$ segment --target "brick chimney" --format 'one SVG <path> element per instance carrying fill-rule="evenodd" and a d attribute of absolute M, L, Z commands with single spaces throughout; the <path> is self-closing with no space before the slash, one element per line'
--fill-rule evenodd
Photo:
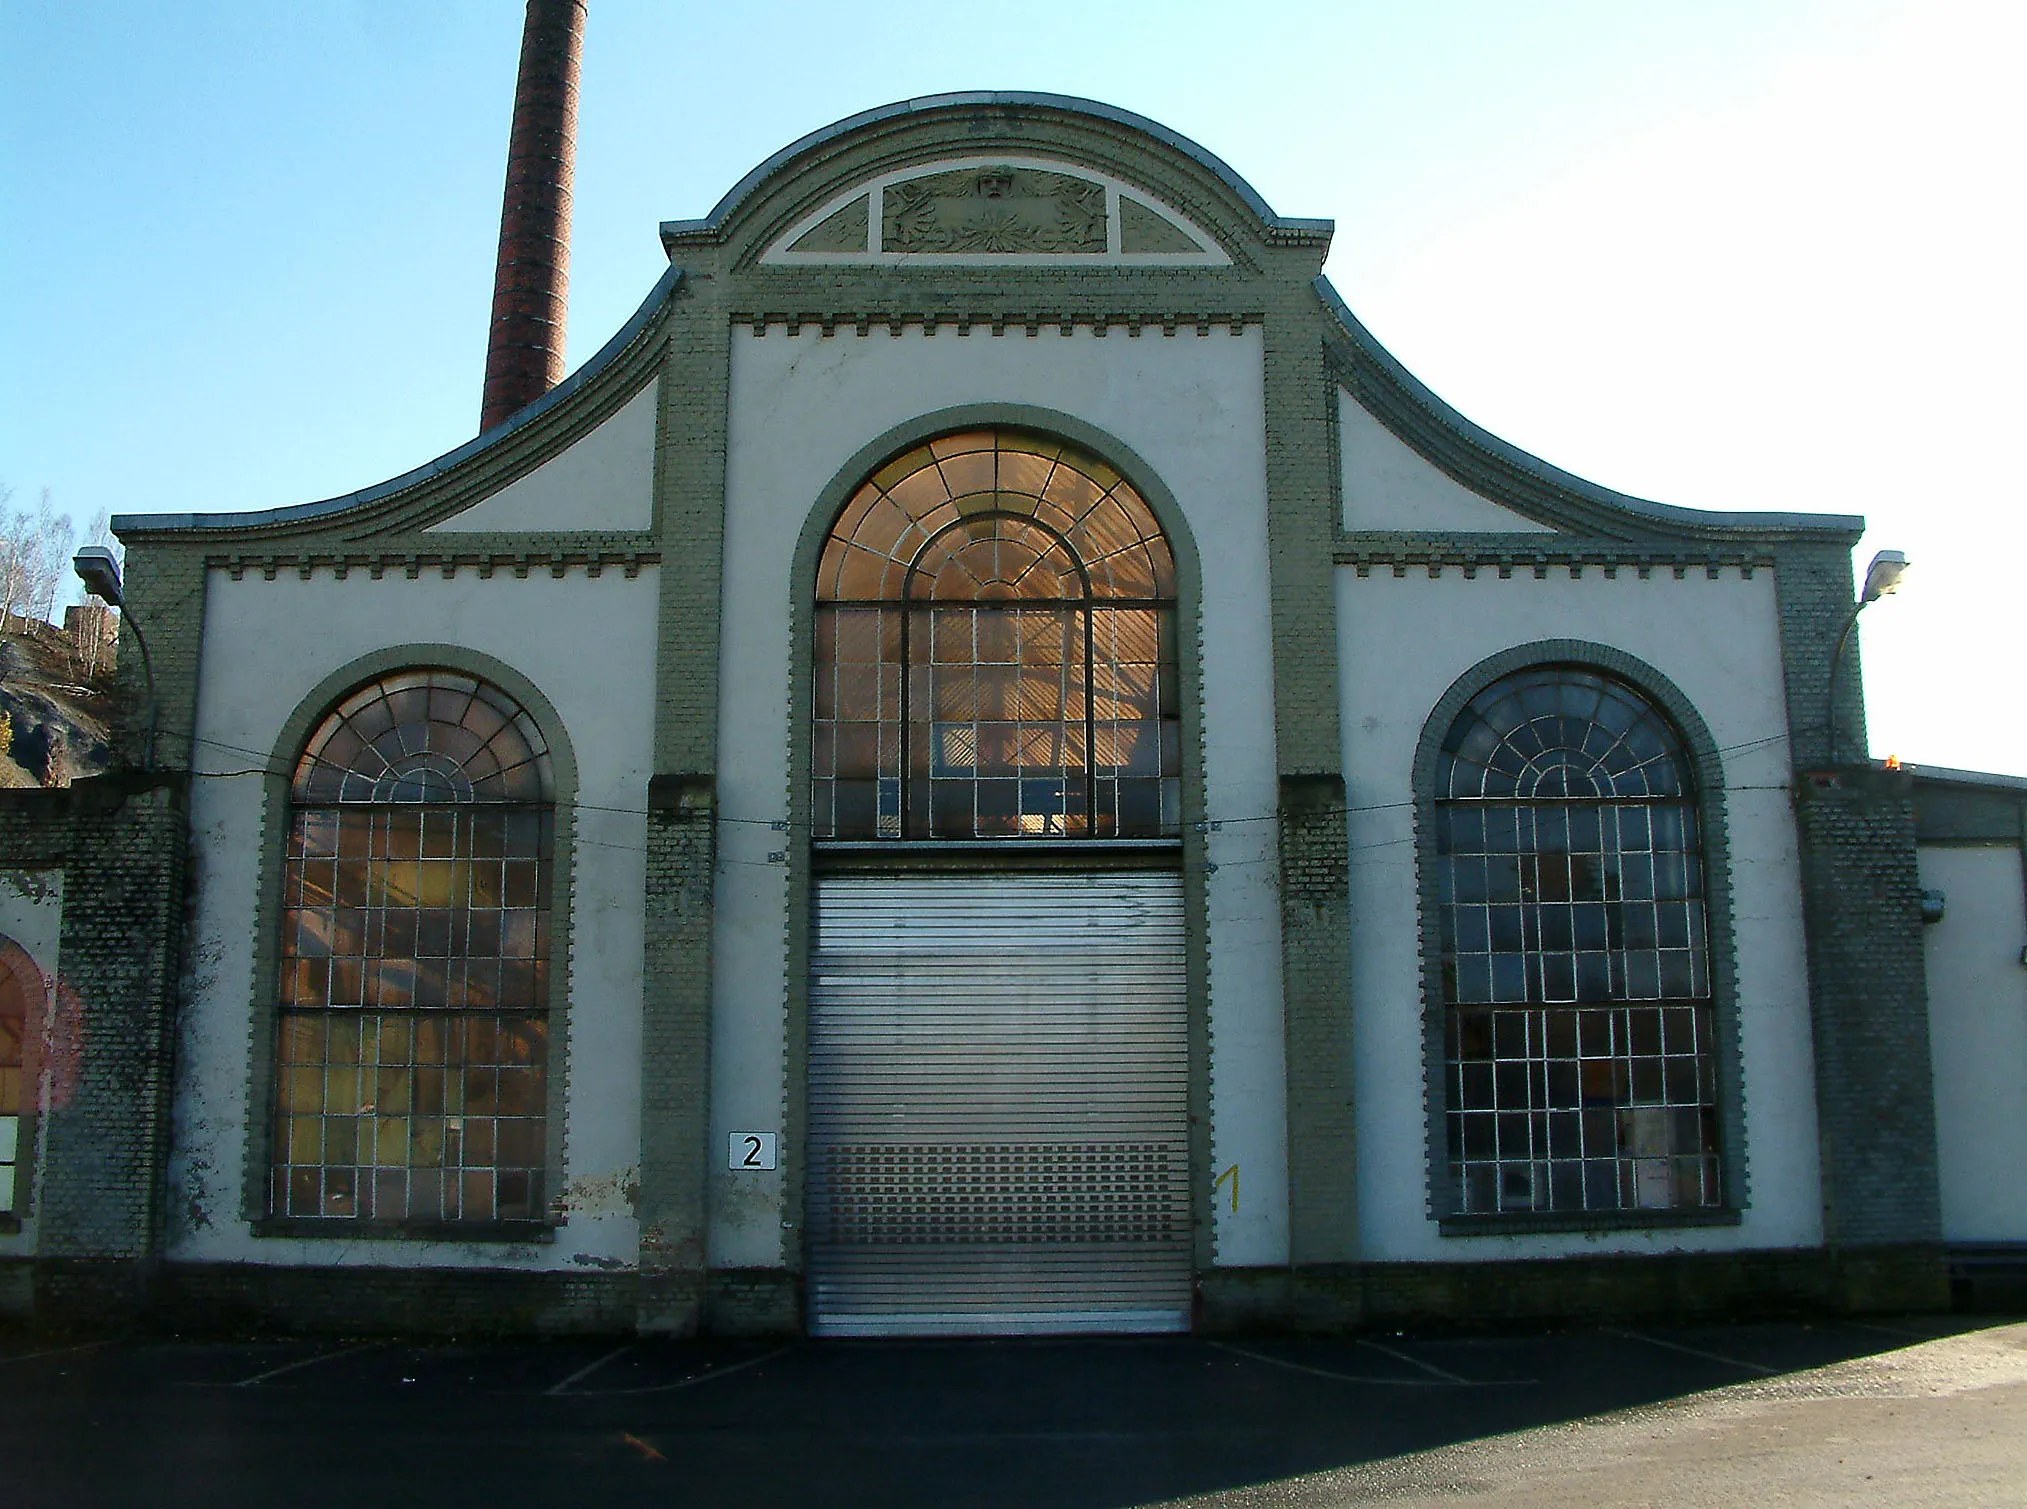
<path fill-rule="evenodd" d="M 513 115 L 483 396 L 481 430 L 490 429 L 553 387 L 564 372 L 568 271 L 568 239 L 585 0 L 528 0 Z"/>

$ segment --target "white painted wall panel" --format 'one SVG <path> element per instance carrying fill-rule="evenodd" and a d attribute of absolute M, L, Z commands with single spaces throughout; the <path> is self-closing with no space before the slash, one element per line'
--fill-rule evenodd
<path fill-rule="evenodd" d="M 180 1260 L 382 1265 L 575 1267 L 636 1262 L 639 1237 L 628 1194 L 637 1168 L 646 782 L 650 773 L 657 571 L 638 575 L 421 578 L 317 575 L 312 579 L 209 576 L 192 801 L 195 912 L 179 1062 L 171 1184 L 175 1194 L 171 1256 Z M 253 1238 L 241 1216 L 253 1013 L 253 936 L 261 843 L 262 767 L 291 711 L 326 677 L 366 653 L 405 643 L 469 645 L 514 667 L 546 695 L 566 728 L 579 772 L 570 969 L 565 1167 L 556 1186 L 570 1215 L 553 1246 Z"/>
<path fill-rule="evenodd" d="M 1362 1256 L 1377 1261 L 1493 1260 L 1583 1253 L 1814 1245 L 1821 1240 L 1812 1058 L 1796 840 L 1788 802 L 1784 696 L 1772 575 L 1638 579 L 1634 572 L 1498 576 L 1358 574 L 1347 566 L 1338 573 L 1340 672 L 1352 859 L 1353 979 Z M 1456 678 L 1488 656 L 1513 646 L 1556 637 L 1606 644 L 1635 656 L 1667 675 L 1698 709 L 1723 752 L 1732 858 L 1751 1204 L 1740 1226 L 1665 1231 L 1443 1238 L 1427 1212 L 1427 1152 L 1411 768 L 1424 722 Z"/>
<path fill-rule="evenodd" d="M 36 963 L 47 977 L 53 977 L 57 969 L 64 875 L 61 869 L 14 869 L 0 869 L 0 934 L 18 944 Z"/>
<path fill-rule="evenodd" d="M 646 530 L 652 525 L 658 380 L 563 452 L 476 504 L 431 526 L 431 532 L 599 530 Z"/>
<path fill-rule="evenodd" d="M 1405 444 L 1343 389 L 1338 390 L 1344 526 L 1348 530 L 1476 532 L 1551 532 L 1549 527 L 1486 499 L 1452 479 Z"/>
<path fill-rule="evenodd" d="M 1918 855 L 1921 885 L 1946 893 L 1945 917 L 1924 931 L 1944 1237 L 1957 1242 L 2027 1241 L 2027 966 L 2021 961 L 2027 935 L 2020 851 L 2015 847 L 1924 846 Z"/>
<path fill-rule="evenodd" d="M 951 406 L 988 403 L 1027 404 L 1074 416 L 1129 445 L 1177 498 L 1208 571 L 1201 611 L 1208 798 L 1212 817 L 1259 819 L 1277 805 L 1266 535 L 1262 347 L 1260 332 L 1127 336 L 1121 331 L 958 336 L 954 330 L 785 335 L 778 327 L 764 336 L 734 331 L 727 487 L 719 779 L 722 826 L 713 1027 L 713 1145 L 733 1130 L 778 1124 L 785 1085 L 786 887 L 764 858 L 781 844 L 765 823 L 785 816 L 789 717 L 787 604 L 809 585 L 791 581 L 793 548 L 817 497 L 859 450 L 898 425 Z M 1244 1206 L 1219 1210 L 1218 1261 L 1259 1265 L 1287 1260 L 1285 1092 L 1274 824 L 1242 820 L 1211 836 L 1210 947 L 1214 1166 L 1243 1165 Z M 780 1261 L 780 1186 L 742 1182 L 737 1196 L 722 1175 L 713 1196 L 710 1253 L 713 1265 Z"/>

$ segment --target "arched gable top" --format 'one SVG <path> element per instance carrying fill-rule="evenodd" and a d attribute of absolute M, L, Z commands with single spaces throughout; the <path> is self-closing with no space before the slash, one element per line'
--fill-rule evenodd
<path fill-rule="evenodd" d="M 1468 491 L 1556 531 L 1616 540 L 1761 541 L 1801 540 L 1857 542 L 1866 522 L 1860 516 L 1790 512 L 1735 512 L 1687 508 L 1634 497 L 1579 477 L 1527 452 L 1477 425 L 1423 384 L 1359 322 L 1327 277 L 1318 275 L 1312 285 L 1326 319 L 1326 354 L 1332 382 L 1410 449 Z"/>
<path fill-rule="evenodd" d="M 703 219 L 666 222 L 661 234 L 672 259 L 686 246 L 734 243 L 741 255 L 775 267 L 827 262 L 896 265 L 987 260 L 997 265 L 1125 262 L 1196 266 L 1228 266 L 1247 241 L 1328 246 L 1331 222 L 1278 217 L 1237 173 L 1193 141 L 1140 116 L 1091 101 L 1046 94 L 989 92 L 934 96 L 869 110 L 804 137 L 760 164 Z"/>
<path fill-rule="evenodd" d="M 115 534 L 127 545 L 200 531 L 268 546 L 313 537 L 367 540 L 410 529 L 418 531 L 496 495 L 561 454 L 652 386 L 663 346 L 659 333 L 684 276 L 682 268 L 669 267 L 627 321 L 586 361 L 554 387 L 502 422 L 430 461 L 385 481 L 318 501 L 233 513 L 117 514 L 110 521 Z"/>

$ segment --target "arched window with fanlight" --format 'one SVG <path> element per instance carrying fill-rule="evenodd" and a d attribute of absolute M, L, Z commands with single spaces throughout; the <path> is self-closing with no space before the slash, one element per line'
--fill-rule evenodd
<path fill-rule="evenodd" d="M 1435 764 L 1434 827 L 1443 1006 L 1442 1121 L 1453 1214 L 1684 1211 L 1724 1204 L 1707 891 L 1698 795 L 1683 737 L 1652 701 L 1626 682 L 1582 665 L 1540 665 L 1500 678 L 1471 697 L 1443 735 Z"/>
<path fill-rule="evenodd" d="M 549 905 L 554 838 L 554 777 L 548 744 L 532 715 L 496 685 L 449 669 L 419 668 L 380 676 L 344 695 L 320 721 L 301 750 L 290 785 L 278 961 L 278 1021 L 269 1210 L 274 1217 L 417 1226 L 541 1220 L 546 1209 L 549 1024 Z"/>
<path fill-rule="evenodd" d="M 1049 436 L 1007 428 L 946 434 L 910 449 L 874 472 L 843 508 L 821 552 L 815 620 L 812 795 L 814 837 L 841 840 L 1120 838 L 1173 835 L 1180 825 L 1179 689 L 1175 643 L 1175 570 L 1172 552 L 1151 510 L 1133 485 L 1100 459 Z"/>

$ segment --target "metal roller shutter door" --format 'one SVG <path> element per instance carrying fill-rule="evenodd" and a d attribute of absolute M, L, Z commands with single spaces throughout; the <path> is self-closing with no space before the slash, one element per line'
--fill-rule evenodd
<path fill-rule="evenodd" d="M 1101 872 L 1069 875 L 837 877 L 817 883 L 810 997 L 808 1273 L 812 1331 L 832 1335 L 1187 1330 L 1191 1292 L 1185 957 L 1180 875 Z"/>

